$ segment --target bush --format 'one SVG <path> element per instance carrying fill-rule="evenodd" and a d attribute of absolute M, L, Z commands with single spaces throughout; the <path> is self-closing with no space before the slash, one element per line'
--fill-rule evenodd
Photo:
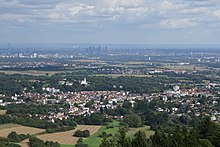
<path fill-rule="evenodd" d="M 44 141 L 39 139 L 35 137 L 31 137 L 29 140 L 30 144 L 30 147 L 60 147 L 60 144 L 56 142 L 46 141 L 45 143 Z"/>
<path fill-rule="evenodd" d="M 97 137 L 106 138 L 113 136 L 111 135 L 113 134 L 109 134 L 105 132 L 101 132 L 103 133 L 101 134 Z"/>
<path fill-rule="evenodd" d="M 106 129 L 113 128 L 115 127 L 112 125 L 106 127 L 108 128 Z"/>
<path fill-rule="evenodd" d="M 21 142 L 21 141 L 26 139 L 30 137 L 30 135 L 20 134 L 19 135 L 15 132 L 11 132 L 8 136 L 9 141 L 14 142 Z"/>
<path fill-rule="evenodd" d="M 88 144 L 77 143 L 75 146 L 76 147 L 88 147 Z"/>
<path fill-rule="evenodd" d="M 79 137 L 89 137 L 90 135 L 90 134 L 89 130 L 85 130 L 83 131 L 77 130 L 74 134 L 74 136 Z"/>

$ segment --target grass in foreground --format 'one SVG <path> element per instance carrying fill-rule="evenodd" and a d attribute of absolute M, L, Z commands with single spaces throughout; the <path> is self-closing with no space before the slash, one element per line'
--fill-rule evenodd
<path fill-rule="evenodd" d="M 113 121 L 113 123 L 111 123 L 108 125 L 109 126 L 113 125 L 114 127 L 115 128 L 111 128 L 107 129 L 107 126 L 106 126 L 102 126 L 98 131 L 99 132 L 97 132 L 89 137 L 89 138 L 86 139 L 82 142 L 89 145 L 89 147 L 98 147 L 100 145 L 103 138 L 99 137 L 98 136 L 104 132 L 105 132 L 109 134 L 113 134 L 111 135 L 113 136 L 118 133 L 119 128 L 120 126 L 118 121 Z"/>

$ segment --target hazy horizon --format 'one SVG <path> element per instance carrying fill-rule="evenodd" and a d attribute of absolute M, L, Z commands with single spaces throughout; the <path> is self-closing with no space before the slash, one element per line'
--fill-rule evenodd
<path fill-rule="evenodd" d="M 23 49 L 30 48 L 28 49 L 45 48 L 74 48 L 72 49 L 77 48 L 99 47 L 105 48 L 103 47 L 112 48 L 118 49 L 116 48 L 125 49 L 220 49 L 220 44 L 131 44 L 133 43 L 129 44 L 124 43 L 120 44 L 110 43 L 0 43 L 0 47 L 6 49 L 11 48 L 11 49 L 15 48 L 13 49 L 19 48 L 17 49 L 25 48 Z"/>

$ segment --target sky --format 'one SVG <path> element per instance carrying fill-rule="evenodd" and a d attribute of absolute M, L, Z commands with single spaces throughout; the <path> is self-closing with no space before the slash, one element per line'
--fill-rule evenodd
<path fill-rule="evenodd" d="M 216 44 L 220 44 L 220 0 L 0 0 L 0 43 L 103 43 L 126 44 L 202 44 L 207 45 Z"/>

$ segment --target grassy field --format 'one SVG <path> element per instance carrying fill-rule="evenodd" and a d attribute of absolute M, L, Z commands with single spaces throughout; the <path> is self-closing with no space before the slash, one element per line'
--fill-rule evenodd
<path fill-rule="evenodd" d="M 152 77 L 152 75 L 143 75 L 129 74 L 96 74 L 96 76 L 105 76 L 114 77 L 127 76 L 140 77 Z"/>
<path fill-rule="evenodd" d="M 83 141 L 83 143 L 90 145 L 88 146 L 91 147 L 97 147 L 101 144 L 102 138 L 98 137 L 102 132 L 105 132 L 109 134 L 113 134 L 111 135 L 113 136 L 118 133 L 119 128 L 120 126 L 118 121 L 115 121 L 109 125 L 111 125 L 115 126 L 113 127 L 115 128 L 111 128 L 107 129 L 107 126 L 102 126 L 96 133 L 92 135 L 88 138 Z M 140 131 L 144 131 L 146 134 L 147 138 L 148 138 L 155 133 L 153 132 L 155 131 L 150 130 L 150 127 L 148 126 L 143 126 L 145 127 L 137 128 L 130 128 L 128 132 L 127 131 L 127 136 L 131 137 L 137 132 L 140 130 Z M 61 146 L 64 147 L 66 146 Z M 66 147 L 68 147 L 67 145 Z"/>
<path fill-rule="evenodd" d="M 145 127 L 137 128 L 130 128 L 127 133 L 128 136 L 131 137 L 137 132 L 140 131 L 144 131 L 146 134 L 147 138 L 148 138 L 155 133 L 153 132 L 155 131 L 150 130 L 150 126 L 143 126 Z"/>
<path fill-rule="evenodd" d="M 2 124 L 4 125 L 0 125 L 0 137 L 7 137 L 9 133 L 11 133 L 13 131 L 19 134 L 29 134 L 31 135 L 40 133 L 45 131 L 44 129 L 40 129 L 36 128 L 28 127 L 15 124 Z"/>
<path fill-rule="evenodd" d="M 64 147 L 70 147 L 76 144 L 76 143 L 78 139 L 78 137 L 74 137 L 73 135 L 75 131 L 80 130 L 89 130 L 91 135 L 97 132 L 101 126 L 85 125 L 77 125 L 77 127 L 73 130 L 62 132 L 48 134 L 38 135 L 36 137 L 42 140 L 46 141 L 50 141 L 57 142 L 63 145 L 61 146 Z"/>
<path fill-rule="evenodd" d="M 97 131 L 99 132 L 97 132 L 89 137 L 89 138 L 86 139 L 82 142 L 89 145 L 89 147 L 97 147 L 101 144 L 102 138 L 98 137 L 102 132 L 106 132 L 106 133 L 114 135 L 115 133 L 116 135 L 118 131 L 120 126 L 118 121 L 115 121 L 109 125 L 113 125 L 114 127 L 115 128 L 111 128 L 107 129 L 107 126 L 103 126 Z"/>
<path fill-rule="evenodd" d="M 43 76 L 47 74 L 49 75 L 47 76 L 49 76 L 53 75 L 57 73 L 62 73 L 66 71 L 42 71 L 38 70 L 40 71 L 36 70 L 32 70 L 20 71 L 13 71 L 9 70 L 11 71 L 5 70 L 6 71 L 0 70 L 0 73 L 11 74 L 24 74 L 36 76 Z"/>
<path fill-rule="evenodd" d="M 6 114 L 6 111 L 8 110 L 0 110 L 0 115 L 2 115 Z"/>

